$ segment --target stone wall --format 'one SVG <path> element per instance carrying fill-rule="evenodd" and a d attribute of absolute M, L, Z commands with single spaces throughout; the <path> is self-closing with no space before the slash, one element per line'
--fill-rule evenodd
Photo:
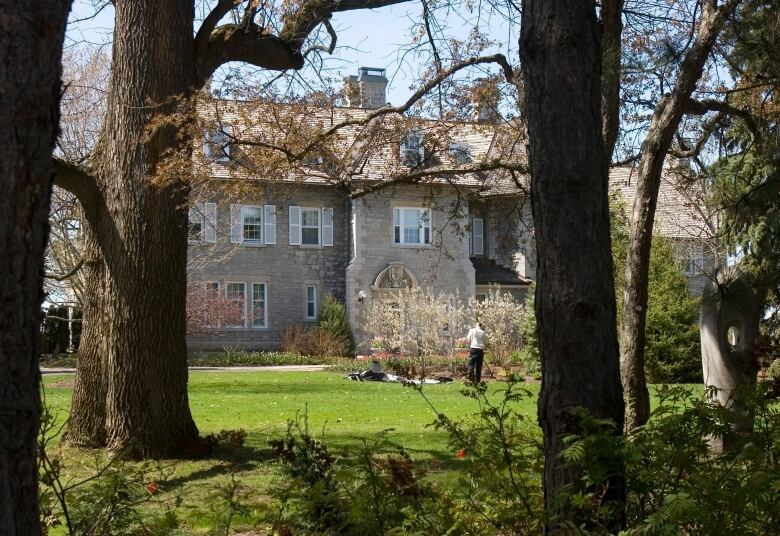
<path fill-rule="evenodd" d="M 267 286 L 267 328 L 228 329 L 215 333 L 192 335 L 187 339 L 190 351 L 219 350 L 226 346 L 250 349 L 277 349 L 280 344 L 280 336 L 283 329 L 291 325 L 313 323 L 305 318 L 305 286 L 316 285 L 318 306 L 329 292 L 343 300 L 346 292 L 345 271 L 349 256 L 349 200 L 342 190 L 335 187 L 306 185 L 292 185 L 264 189 L 254 194 L 245 194 L 240 203 L 261 205 L 270 204 L 276 205 L 276 244 L 254 246 L 230 243 L 230 203 L 224 199 L 219 201 L 217 215 L 218 240 L 216 244 L 192 244 L 189 249 L 190 265 L 189 281 L 219 281 L 223 293 L 225 282 L 265 282 Z M 289 206 L 314 207 L 331 207 L 334 211 L 333 246 L 307 246 L 289 245 Z"/>
<path fill-rule="evenodd" d="M 470 203 L 471 216 L 483 218 L 485 223 L 485 255 L 504 267 L 514 270 L 519 276 L 535 279 L 536 259 L 536 252 L 533 233 L 533 219 L 529 200 L 523 196 L 481 199 Z"/>
<path fill-rule="evenodd" d="M 374 299 L 378 299 L 382 291 L 372 288 L 378 275 L 392 263 L 397 263 L 413 275 L 420 287 L 450 294 L 458 294 L 464 301 L 473 296 L 475 286 L 474 269 L 469 258 L 469 247 L 467 230 L 468 204 L 452 187 L 407 186 L 387 188 L 373 194 L 353 200 L 351 230 L 353 236 L 351 258 L 346 271 L 346 303 L 352 325 L 361 351 L 365 349 L 367 337 L 360 329 L 365 311 Z M 427 246 L 394 245 L 393 207 L 422 207 L 432 208 L 432 244 Z"/>

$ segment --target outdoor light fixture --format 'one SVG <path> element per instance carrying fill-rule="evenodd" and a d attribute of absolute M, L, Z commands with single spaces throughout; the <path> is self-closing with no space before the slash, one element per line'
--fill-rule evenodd
<path fill-rule="evenodd" d="M 360 290 L 358 293 L 358 302 L 362 304 L 367 295 L 366 294 L 363 290 Z"/>

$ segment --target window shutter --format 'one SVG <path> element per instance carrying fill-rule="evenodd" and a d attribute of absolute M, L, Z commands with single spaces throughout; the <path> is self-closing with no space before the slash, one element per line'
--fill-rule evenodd
<path fill-rule="evenodd" d="M 290 206 L 289 211 L 289 245 L 301 245 L 301 211 L 299 206 Z"/>
<path fill-rule="evenodd" d="M 474 255 L 484 255 L 484 226 L 483 219 L 479 218 L 474 218 L 472 221 L 472 247 Z"/>
<path fill-rule="evenodd" d="M 204 217 L 205 229 L 205 241 L 211 243 L 215 243 L 217 236 L 216 230 L 217 224 L 217 207 L 216 203 L 205 203 Z"/>
<path fill-rule="evenodd" d="M 242 205 L 236 204 L 230 204 L 230 229 L 231 243 L 241 243 L 243 240 L 242 210 Z"/>
<path fill-rule="evenodd" d="M 265 244 L 276 244 L 276 210 L 274 205 L 264 205 L 264 240 Z"/>
<path fill-rule="evenodd" d="M 333 208 L 326 208 L 322 208 L 322 246 L 333 246 Z"/>

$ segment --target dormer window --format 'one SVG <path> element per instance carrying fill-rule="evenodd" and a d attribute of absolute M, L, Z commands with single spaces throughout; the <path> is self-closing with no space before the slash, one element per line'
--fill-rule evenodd
<path fill-rule="evenodd" d="M 319 155 L 310 156 L 303 159 L 304 166 L 309 167 L 317 167 L 321 166 L 324 162 L 323 156 Z"/>
<path fill-rule="evenodd" d="M 400 158 L 401 164 L 407 167 L 414 168 L 421 166 L 424 160 L 425 151 L 424 150 L 422 133 L 418 132 L 413 132 L 406 135 L 401 139 L 400 148 Z"/>
<path fill-rule="evenodd" d="M 235 147 L 231 142 L 230 138 L 225 131 L 226 126 L 221 129 L 211 130 L 206 131 L 203 149 L 204 156 L 208 161 L 225 164 L 229 162 L 234 157 Z"/>
<path fill-rule="evenodd" d="M 469 163 L 473 161 L 472 150 L 471 146 L 465 143 L 451 143 L 448 148 L 448 152 L 450 156 L 456 163 L 461 165 Z"/>

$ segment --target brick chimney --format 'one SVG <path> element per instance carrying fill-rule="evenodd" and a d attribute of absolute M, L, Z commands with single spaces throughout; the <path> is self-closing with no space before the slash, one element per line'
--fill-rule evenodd
<path fill-rule="evenodd" d="M 386 105 L 386 95 L 387 81 L 385 69 L 368 67 L 359 67 L 359 76 L 349 76 L 344 78 L 345 90 L 347 101 L 349 106 L 370 109 L 377 109 Z"/>

